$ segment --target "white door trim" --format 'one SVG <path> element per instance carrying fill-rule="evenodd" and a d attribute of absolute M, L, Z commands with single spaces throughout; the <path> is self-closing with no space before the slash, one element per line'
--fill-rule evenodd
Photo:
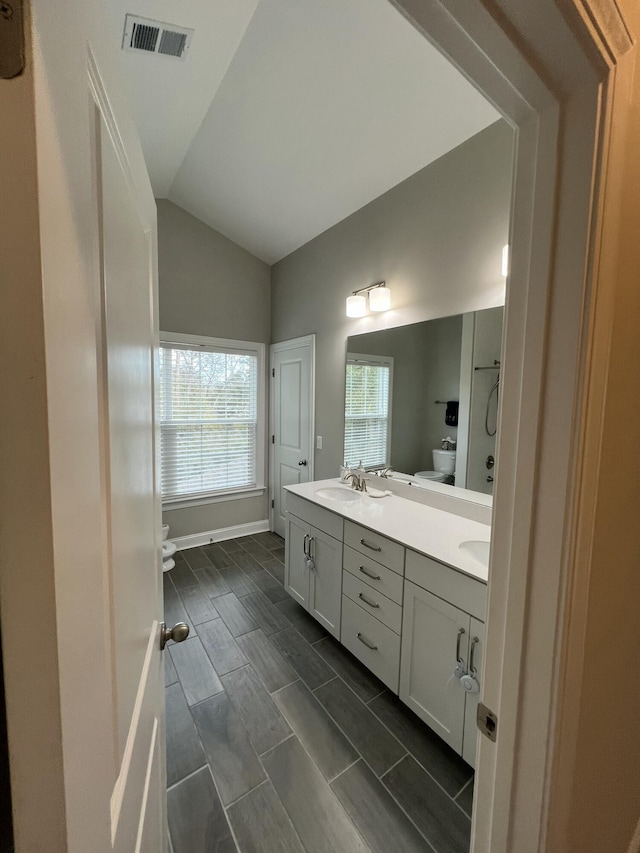
<path fill-rule="evenodd" d="M 269 449 L 268 491 L 269 497 L 269 521 L 270 529 L 274 530 L 274 509 L 273 504 L 275 493 L 274 468 L 274 446 L 272 438 L 275 430 L 275 420 L 273 386 L 274 375 L 273 360 L 274 353 L 309 345 L 311 358 L 311 386 L 310 390 L 311 410 L 309 445 L 310 449 L 309 470 L 309 481 L 314 480 L 315 460 L 315 379 L 316 349 L 316 333 L 269 345 L 270 356 L 269 361 L 269 433 L 268 437 Z"/>
<path fill-rule="evenodd" d="M 480 738 L 472 840 L 473 853 L 545 850 L 554 754 L 555 705 L 559 689 L 562 631 L 569 614 L 570 559 L 578 457 L 581 396 L 586 374 L 593 268 L 590 261 L 597 236 L 597 203 L 608 140 L 606 131 L 609 89 L 602 87 L 617 56 L 630 47 L 624 38 L 606 38 L 608 14 L 614 29 L 621 18 L 615 2 L 602 2 L 594 12 L 588 0 L 538 0 L 532 17 L 528 0 L 462 4 L 453 0 L 390 0 L 473 81 L 518 131 L 510 242 L 512 260 L 505 316 L 503 387 L 494 504 L 494 519 L 482 699 L 499 717 L 497 743 Z M 579 691 L 563 700 L 579 702 Z"/>

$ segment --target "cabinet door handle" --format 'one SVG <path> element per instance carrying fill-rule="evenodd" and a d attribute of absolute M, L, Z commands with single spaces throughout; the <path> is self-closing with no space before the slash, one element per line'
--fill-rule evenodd
<path fill-rule="evenodd" d="M 359 599 L 360 599 L 369 606 L 373 608 L 379 608 L 380 604 L 372 601 L 367 598 L 361 591 L 358 595 Z"/>
<path fill-rule="evenodd" d="M 308 546 L 310 538 L 309 534 L 305 534 L 303 542 L 303 549 L 305 557 L 309 557 Z"/>
<path fill-rule="evenodd" d="M 378 646 L 371 643 L 365 638 L 363 636 L 359 631 L 357 634 L 357 639 L 367 647 L 371 650 L 378 650 Z"/>
<path fill-rule="evenodd" d="M 312 545 L 315 541 L 315 536 L 314 538 L 313 536 L 309 538 L 308 547 L 308 558 L 313 559 L 312 549 Z"/>
<path fill-rule="evenodd" d="M 359 568 L 360 572 L 364 574 L 371 579 L 376 580 L 381 580 L 380 575 L 377 575 L 369 571 L 364 567 L 363 566 L 359 566 Z"/>
<path fill-rule="evenodd" d="M 466 633 L 464 628 L 459 628 L 457 636 L 456 645 L 456 661 L 458 664 L 462 663 L 461 653 L 461 646 L 462 636 Z"/>
<path fill-rule="evenodd" d="M 472 639 L 470 648 L 469 671 L 474 678 L 477 674 L 477 672 L 474 664 L 475 650 L 476 646 L 480 641 L 478 636 L 474 636 Z"/>
<path fill-rule="evenodd" d="M 377 552 L 381 552 L 382 548 L 378 546 L 373 545 L 369 543 L 363 538 L 360 538 L 360 543 L 364 546 L 372 550 Z"/>

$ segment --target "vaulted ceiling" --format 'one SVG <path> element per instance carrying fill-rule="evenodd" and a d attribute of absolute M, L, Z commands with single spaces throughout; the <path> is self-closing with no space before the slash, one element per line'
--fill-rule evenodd
<path fill-rule="evenodd" d="M 112 0 L 108 6 L 114 47 L 120 49 L 126 12 L 196 30 L 185 60 L 121 51 L 125 82 L 156 196 L 169 199 L 268 263 L 277 261 L 500 118 L 497 112 L 400 14 L 388 0 L 185 0 L 178 5 L 164 0 Z"/>

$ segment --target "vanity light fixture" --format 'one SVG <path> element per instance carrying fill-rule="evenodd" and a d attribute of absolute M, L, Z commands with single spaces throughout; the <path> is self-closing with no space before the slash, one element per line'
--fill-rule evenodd
<path fill-rule="evenodd" d="M 503 247 L 502 252 L 501 273 L 503 278 L 506 278 L 508 276 L 509 268 L 509 246 L 508 244 Z"/>
<path fill-rule="evenodd" d="M 346 317 L 357 318 L 365 316 L 367 312 L 367 304 L 366 297 L 356 292 L 347 298 L 346 303 Z"/>
<path fill-rule="evenodd" d="M 384 282 L 374 286 L 369 292 L 369 307 L 372 312 L 377 312 L 389 310 L 391 302 L 391 292 Z"/>
<path fill-rule="evenodd" d="M 379 312 L 389 310 L 391 302 L 391 292 L 384 281 L 372 285 L 355 291 L 346 299 L 346 317 L 364 317 L 367 313 L 367 295 L 369 300 L 369 309 L 373 312 Z"/>

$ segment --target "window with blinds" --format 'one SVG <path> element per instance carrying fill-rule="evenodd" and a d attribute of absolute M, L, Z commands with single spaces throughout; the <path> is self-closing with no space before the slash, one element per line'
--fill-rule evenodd
<path fill-rule="evenodd" d="M 258 487 L 262 475 L 259 471 L 260 442 L 259 413 L 260 350 L 234 349 L 231 341 L 198 345 L 163 341 L 160 347 L 161 484 L 163 502 L 193 499 Z"/>
<path fill-rule="evenodd" d="M 359 356 L 348 353 L 346 371 L 345 430 L 344 459 L 348 466 L 356 466 L 361 461 L 366 468 L 382 467 L 389 464 L 391 383 L 392 379 L 392 359 L 372 356 Z"/>

